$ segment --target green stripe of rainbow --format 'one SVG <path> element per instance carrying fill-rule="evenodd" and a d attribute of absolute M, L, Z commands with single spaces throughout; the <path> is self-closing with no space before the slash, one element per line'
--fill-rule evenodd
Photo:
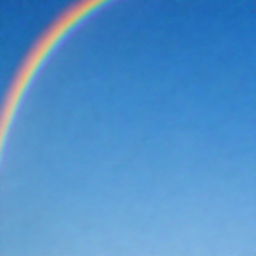
<path fill-rule="evenodd" d="M 57 19 L 42 35 L 29 52 L 14 78 L 6 97 L 1 111 L 0 120 L 0 159 L 3 153 L 9 131 L 16 114 L 21 102 L 33 79 L 49 56 L 63 39 L 81 22 L 92 15 L 98 9 L 111 1 L 112 0 L 90 0 L 86 1 L 82 0 L 74 4 L 61 14 Z"/>

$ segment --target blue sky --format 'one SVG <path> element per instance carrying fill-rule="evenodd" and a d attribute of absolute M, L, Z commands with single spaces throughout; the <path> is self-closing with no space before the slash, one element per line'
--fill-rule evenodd
<path fill-rule="evenodd" d="M 11 131 L 1 171 L 1 226 L 0 253 L 4 256 L 70 256 L 94 255 L 101 256 L 170 256 L 255 255 L 256 225 L 255 221 L 256 207 L 256 149 L 255 110 L 256 104 L 255 53 L 255 3 L 251 0 L 185 0 L 181 1 L 163 0 L 120 0 L 85 23 L 53 55 L 48 64 L 35 80 L 24 101 Z M 60 11 L 73 1 L 47 0 L 43 2 L 19 0 L 0 2 L 1 20 L 0 44 L 1 52 L 0 71 L 1 75 L 0 88 L 2 98 L 15 69 L 33 41 Z"/>

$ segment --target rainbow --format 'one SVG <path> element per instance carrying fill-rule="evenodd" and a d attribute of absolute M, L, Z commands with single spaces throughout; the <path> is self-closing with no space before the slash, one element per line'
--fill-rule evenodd
<path fill-rule="evenodd" d="M 64 11 L 49 27 L 39 38 L 28 53 L 17 72 L 7 92 L 0 114 L 0 158 L 2 158 L 7 139 L 11 126 L 26 92 L 29 88 L 33 80 L 38 73 L 40 69 L 52 53 L 58 46 L 63 39 L 67 37 L 71 31 L 83 21 L 88 18 L 99 9 L 113 0 L 82 0 L 75 3 Z"/>

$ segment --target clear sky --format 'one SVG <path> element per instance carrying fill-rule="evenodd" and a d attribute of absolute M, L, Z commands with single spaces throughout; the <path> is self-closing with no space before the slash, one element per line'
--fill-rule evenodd
<path fill-rule="evenodd" d="M 82 25 L 53 55 L 47 65 L 34 82 L 22 105 L 12 128 L 1 170 L 0 193 L 1 201 L 0 256 L 194 256 L 255 256 L 256 226 L 256 128 L 256 80 L 255 76 L 256 64 L 255 1 L 249 0 L 119 0 Z M 0 2 L 0 77 L 0 90 L 2 98 L 17 66 L 33 41 L 63 8 L 72 2 L 68 0 L 10 0 Z"/>

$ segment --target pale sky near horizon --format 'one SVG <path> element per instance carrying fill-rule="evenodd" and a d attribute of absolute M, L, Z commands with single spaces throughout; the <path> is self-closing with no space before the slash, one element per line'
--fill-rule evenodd
<path fill-rule="evenodd" d="M 33 83 L 20 109 L 10 134 L 3 163 L 1 167 L 0 196 L 0 256 L 8 256 L 203 256 L 255 256 L 256 226 L 256 128 L 255 28 L 256 24 L 255 14 L 256 6 L 254 0 L 119 0 L 83 24 L 53 55 L 47 65 Z M 0 2 L 0 90 L 2 98 L 17 66 L 33 41 L 61 10 L 73 1 L 67 0 L 17 0 Z"/>

